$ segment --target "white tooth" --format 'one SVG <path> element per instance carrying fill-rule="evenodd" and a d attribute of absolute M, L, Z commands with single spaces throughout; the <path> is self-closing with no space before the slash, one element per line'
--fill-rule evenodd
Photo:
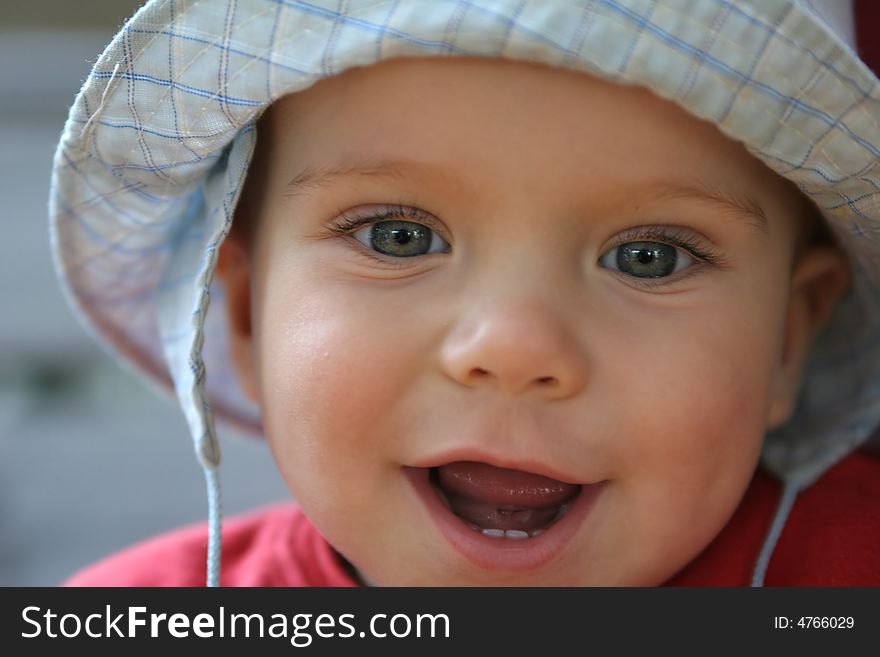
<path fill-rule="evenodd" d="M 520 540 L 529 538 L 529 534 L 527 532 L 519 530 L 505 530 L 504 534 L 506 538 L 516 540 Z"/>
<path fill-rule="evenodd" d="M 562 517 L 564 517 L 568 510 L 571 504 L 563 504 L 559 509 L 553 520 L 553 522 L 559 521 Z"/>
<path fill-rule="evenodd" d="M 542 529 L 538 529 L 531 532 L 530 533 L 530 537 L 535 537 L 540 535 L 545 531 Z"/>
<path fill-rule="evenodd" d="M 498 529 L 484 529 L 480 532 L 485 536 L 496 538 L 502 538 L 505 534 L 504 530 Z"/>

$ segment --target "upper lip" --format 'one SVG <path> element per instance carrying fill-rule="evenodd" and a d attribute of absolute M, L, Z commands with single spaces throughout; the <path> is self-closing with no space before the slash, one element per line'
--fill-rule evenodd
<path fill-rule="evenodd" d="M 485 463 L 496 467 L 517 470 L 540 475 L 567 483 L 581 485 L 589 483 L 569 472 L 565 472 L 550 465 L 536 460 L 515 458 L 472 448 L 459 448 L 423 458 L 412 463 L 409 467 L 422 468 L 432 468 L 455 462 L 469 461 Z"/>

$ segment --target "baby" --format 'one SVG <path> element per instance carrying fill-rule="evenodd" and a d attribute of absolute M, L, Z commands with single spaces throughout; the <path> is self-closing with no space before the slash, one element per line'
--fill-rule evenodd
<path fill-rule="evenodd" d="M 685 13 L 679 2 L 661 2 L 649 16 L 636 17 L 631 3 L 413 3 L 349 3 L 347 15 L 317 4 L 294 8 L 253 0 L 222 21 L 227 2 L 151 2 L 129 22 L 99 62 L 73 111 L 56 160 L 53 212 L 59 270 L 76 304 L 119 353 L 177 390 L 208 477 L 212 508 L 208 582 L 232 585 L 441 585 L 880 584 L 878 568 L 858 547 L 880 542 L 880 460 L 857 452 L 880 417 L 877 395 L 865 381 L 880 368 L 879 355 L 865 356 L 878 330 L 876 200 L 880 84 L 830 30 L 853 24 L 796 3 L 698 2 Z M 223 527 L 223 571 L 219 571 L 217 451 L 212 412 L 263 433 L 296 503 L 228 520 Z M 194 527 L 137 546 L 75 576 L 72 584 L 193 585 L 203 583 L 205 527 Z M 842 507 L 860 521 L 828 526 Z"/>

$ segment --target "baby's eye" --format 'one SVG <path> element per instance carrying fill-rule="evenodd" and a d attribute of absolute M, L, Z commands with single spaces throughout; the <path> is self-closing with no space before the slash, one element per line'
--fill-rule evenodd
<path fill-rule="evenodd" d="M 359 229 L 352 234 L 357 240 L 366 246 L 384 255 L 394 257 L 410 257 L 424 255 L 430 253 L 449 252 L 450 246 L 447 242 L 428 227 L 418 223 L 408 221 L 392 220 L 373 223 Z"/>
<path fill-rule="evenodd" d="M 619 271 L 627 275 L 639 278 L 661 278 L 686 269 L 695 263 L 695 258 L 682 249 L 662 242 L 644 241 L 635 241 L 625 243 L 611 249 L 599 259 L 600 266 Z"/>

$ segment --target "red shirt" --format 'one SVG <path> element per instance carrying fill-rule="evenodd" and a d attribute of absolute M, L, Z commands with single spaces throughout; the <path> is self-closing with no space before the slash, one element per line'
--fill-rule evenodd
<path fill-rule="evenodd" d="M 843 460 L 797 498 L 769 563 L 764 586 L 861 586 L 880 585 L 880 458 L 858 453 Z M 223 522 L 222 586 L 355 586 L 339 557 L 295 504 L 267 508 Z M 718 536 L 696 559 L 666 584 L 672 586 L 749 586 L 754 564 L 774 514 L 782 487 L 772 478 L 759 469 L 733 517 Z M 204 586 L 207 530 L 204 523 L 162 535 L 124 550 L 76 574 L 66 584 L 72 586 Z"/>

